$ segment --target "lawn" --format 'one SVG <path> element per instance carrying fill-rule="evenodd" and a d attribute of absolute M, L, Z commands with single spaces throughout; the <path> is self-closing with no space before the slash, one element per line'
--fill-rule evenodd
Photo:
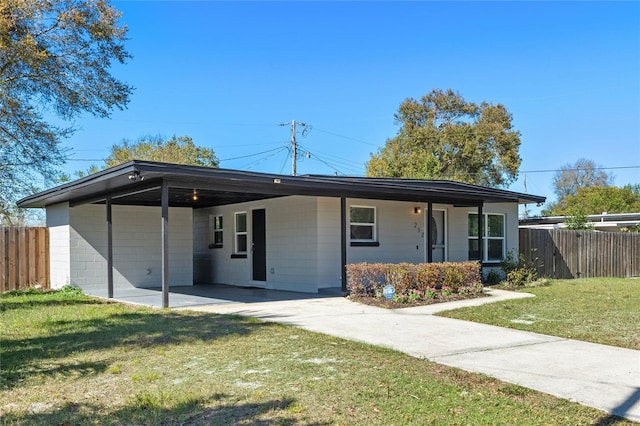
<path fill-rule="evenodd" d="M 328 425 L 335 424 L 425 425 L 494 424 L 547 425 L 552 424 L 632 424 L 594 409 L 487 377 L 413 358 L 398 352 L 309 332 L 286 326 L 238 317 L 142 308 L 100 301 L 69 291 L 55 293 L 0 296 L 1 343 L 0 424 L 40 424 L 44 425 L 121 424 L 161 425 L 176 424 Z"/>
<path fill-rule="evenodd" d="M 640 279 L 608 278 L 589 278 L 591 279 L 551 280 L 550 285 L 545 287 L 527 288 L 520 290 L 535 294 L 535 298 L 520 299 L 443 312 L 439 315 L 447 317 L 467 320 L 568 338 L 640 350 Z"/>

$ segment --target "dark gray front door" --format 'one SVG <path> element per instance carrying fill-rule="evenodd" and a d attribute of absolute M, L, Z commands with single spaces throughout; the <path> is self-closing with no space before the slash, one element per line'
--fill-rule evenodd
<path fill-rule="evenodd" d="M 265 209 L 252 210 L 252 258 L 253 280 L 256 281 L 266 281 L 266 238 Z"/>

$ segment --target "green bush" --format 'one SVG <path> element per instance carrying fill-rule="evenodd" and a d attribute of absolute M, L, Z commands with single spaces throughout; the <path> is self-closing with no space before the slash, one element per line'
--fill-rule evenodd
<path fill-rule="evenodd" d="M 501 262 L 501 267 L 506 275 L 506 281 L 512 286 L 516 287 L 525 286 L 537 280 L 537 269 L 535 265 L 535 261 L 529 261 L 520 253 L 517 258 L 513 252 L 513 251 L 509 251 L 506 257 Z"/>
<path fill-rule="evenodd" d="M 353 295 L 375 297 L 381 297 L 383 288 L 387 285 L 393 285 L 399 298 L 409 294 L 409 291 L 418 291 L 426 298 L 432 292 L 443 287 L 447 287 L 451 293 L 457 293 L 460 288 L 472 285 L 482 285 L 482 279 L 480 266 L 478 262 L 448 262 L 446 263 L 430 263 L 412 264 L 408 263 L 390 264 L 377 263 L 371 264 L 365 263 L 351 264 L 347 265 L 347 290 Z"/>

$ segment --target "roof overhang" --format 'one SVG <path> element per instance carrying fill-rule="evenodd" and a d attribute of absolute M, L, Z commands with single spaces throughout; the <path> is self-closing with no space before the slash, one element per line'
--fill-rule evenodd
<path fill-rule="evenodd" d="M 314 175 L 292 176 L 146 161 L 134 160 L 35 194 L 18 201 L 17 206 L 25 208 L 39 208 L 68 201 L 72 205 L 103 202 L 110 195 L 114 204 L 159 206 L 161 202 L 161 187 L 163 180 L 169 187 L 169 202 L 170 206 L 200 208 L 270 198 L 295 195 L 339 197 L 452 204 L 462 206 L 473 206 L 494 202 L 543 203 L 546 198 L 521 193 L 449 181 L 384 178 L 318 176 Z M 198 200 L 193 199 L 194 190 Z"/>

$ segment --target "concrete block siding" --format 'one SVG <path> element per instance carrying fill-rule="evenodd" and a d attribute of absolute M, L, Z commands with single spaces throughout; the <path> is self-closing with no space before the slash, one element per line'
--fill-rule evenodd
<path fill-rule="evenodd" d="M 70 208 L 67 204 L 47 207 L 48 226 L 52 226 L 51 251 L 51 267 L 52 283 L 57 286 L 72 284 L 86 289 L 107 287 L 107 240 L 106 210 L 104 205 L 83 205 Z M 113 234 L 114 288 L 138 287 L 161 287 L 161 221 L 159 208 L 136 206 L 112 206 Z M 169 279 L 170 285 L 193 285 L 193 245 L 192 210 L 183 208 L 170 208 L 169 215 Z M 64 258 L 69 259 L 69 265 L 65 264 Z M 67 225 L 62 225 L 66 221 Z"/>
<path fill-rule="evenodd" d="M 316 293 L 320 288 L 341 287 L 340 243 L 340 198 L 296 196 L 290 196 L 245 203 L 199 209 L 169 208 L 169 281 L 171 286 L 190 285 L 194 283 L 217 283 Z M 104 205 L 84 205 L 72 207 L 64 203 L 47 207 L 47 224 L 50 228 L 51 254 L 51 278 L 53 287 L 71 284 L 86 288 L 107 288 L 106 210 Z M 161 287 L 161 229 L 160 208 L 153 207 L 113 205 L 114 287 Z M 408 262 L 417 263 L 426 261 L 426 204 L 377 200 L 347 199 L 347 206 L 368 206 L 376 208 L 376 232 L 379 245 L 375 247 L 352 247 L 347 241 L 347 262 Z M 433 205 L 434 210 L 445 210 L 446 230 L 446 256 L 448 261 L 463 261 L 468 259 L 468 214 L 478 212 L 473 208 Z M 266 209 L 266 251 L 267 277 L 265 282 L 252 280 L 251 213 L 255 209 Z M 504 213 L 506 224 L 506 251 L 518 248 L 517 203 L 485 204 L 484 213 Z M 231 258 L 234 251 L 234 216 L 235 212 L 247 212 L 247 258 Z M 223 215 L 223 245 L 219 248 L 208 248 L 213 241 L 212 218 L 216 215 Z M 415 207 L 421 207 L 421 213 L 415 213 Z"/>
<path fill-rule="evenodd" d="M 245 286 L 260 286 L 265 288 L 312 292 L 322 288 L 340 286 L 340 200 L 336 198 L 293 196 L 240 204 L 201 209 L 194 211 L 194 267 L 196 282 L 222 283 Z M 406 262 L 417 263 L 426 261 L 426 204 L 377 200 L 347 199 L 347 206 L 368 206 L 376 208 L 376 229 L 379 245 L 375 247 L 353 247 L 347 243 L 347 262 Z M 267 282 L 256 282 L 251 280 L 251 252 L 247 253 L 247 259 L 232 259 L 234 239 L 234 213 L 247 212 L 249 248 L 251 243 L 251 210 L 264 208 L 266 213 L 267 255 Z M 468 214 L 478 212 L 472 208 L 434 204 L 433 209 L 444 211 L 447 224 L 442 232 L 446 232 L 447 261 L 468 261 Z M 500 213 L 506 216 L 506 251 L 518 248 L 517 213 L 517 204 L 485 204 L 483 211 L 487 213 Z M 223 248 L 207 248 L 212 241 L 212 216 L 223 215 Z M 415 213 L 415 207 L 420 207 L 421 213 Z"/>

